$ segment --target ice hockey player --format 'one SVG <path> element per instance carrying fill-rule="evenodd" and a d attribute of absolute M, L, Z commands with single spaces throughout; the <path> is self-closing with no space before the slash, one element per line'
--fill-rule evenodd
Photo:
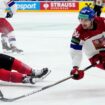
<path fill-rule="evenodd" d="M 92 64 L 96 64 L 95 67 L 97 67 L 101 69 L 105 70 L 105 18 L 101 17 L 97 17 L 97 15 L 95 18 L 95 14 L 94 10 L 88 7 L 85 7 L 80 10 L 78 18 L 80 23 L 75 30 L 72 37 L 70 45 L 70 49 L 72 61 L 73 68 L 70 73 L 72 76 L 73 74 L 73 79 L 78 80 L 83 78 L 84 76 L 84 72 L 83 70 L 79 70 L 80 65 L 82 58 L 82 54 L 83 52 L 81 51 L 84 51 L 88 58 L 91 63 Z M 98 63 L 98 64 L 95 63 L 99 62 Z"/>
<path fill-rule="evenodd" d="M 22 50 L 17 48 L 16 45 L 16 39 L 14 33 L 14 29 L 7 19 L 5 18 L 12 18 L 14 14 L 15 14 L 17 9 L 16 6 L 15 2 L 12 0 L 0 0 L 0 27 L 1 39 L 3 51 L 6 51 L 4 52 L 8 51 L 17 52 L 17 53 L 24 52 Z M 8 7 L 9 9 L 6 13 L 5 11 Z"/>
<path fill-rule="evenodd" d="M 39 80 L 45 78 L 50 72 L 51 71 L 47 69 L 49 68 L 44 68 L 40 70 L 36 70 L 27 65 L 21 61 L 15 58 L 4 54 L 0 54 L 0 80 L 9 82 L 18 83 L 26 83 L 35 84 L 37 80 Z"/>
<path fill-rule="evenodd" d="M 103 1 L 105 0 L 93 0 L 94 9 L 96 16 L 100 16 L 102 11 L 103 5 L 104 4 Z"/>

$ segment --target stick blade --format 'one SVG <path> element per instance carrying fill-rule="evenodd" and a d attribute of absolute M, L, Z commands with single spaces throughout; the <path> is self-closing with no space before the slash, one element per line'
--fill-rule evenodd
<path fill-rule="evenodd" d="M 1 101 L 6 102 L 11 102 L 16 101 L 14 99 L 10 99 L 6 98 L 2 97 L 4 98 L 0 98 Z"/>

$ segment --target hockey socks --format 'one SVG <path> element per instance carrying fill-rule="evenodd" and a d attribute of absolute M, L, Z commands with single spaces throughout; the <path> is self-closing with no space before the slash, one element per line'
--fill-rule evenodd
<path fill-rule="evenodd" d="M 14 61 L 12 65 L 12 68 L 11 69 L 15 70 L 23 74 L 25 74 L 30 75 L 32 72 L 32 68 L 20 61 L 16 59 L 14 59 Z"/>

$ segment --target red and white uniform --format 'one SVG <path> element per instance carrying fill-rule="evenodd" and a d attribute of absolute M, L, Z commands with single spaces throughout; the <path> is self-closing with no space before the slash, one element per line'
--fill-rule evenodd
<path fill-rule="evenodd" d="M 16 11 L 16 6 L 14 1 L 12 0 L 0 0 L 0 33 L 8 34 L 10 32 L 14 30 L 12 26 L 10 24 L 5 18 L 6 16 L 6 12 L 4 11 L 8 8 L 10 8 L 14 15 Z"/>
<path fill-rule="evenodd" d="M 78 66 L 79 68 L 82 58 L 82 49 L 85 52 L 88 58 L 89 59 L 93 57 L 95 55 L 99 53 L 99 51 L 104 50 L 105 50 L 105 18 L 99 17 L 95 17 L 93 24 L 94 24 L 94 28 L 92 29 L 83 29 L 81 25 L 81 24 L 78 26 L 73 34 L 71 41 L 70 47 L 71 49 L 72 62 L 73 66 Z"/>
<path fill-rule="evenodd" d="M 11 82 L 20 83 L 22 83 L 23 79 L 23 77 L 27 75 L 31 75 L 32 71 L 32 68 L 29 66 L 25 64 L 19 60 L 16 59 L 16 58 L 6 55 L 0 53 L 0 80 Z M 14 70 L 16 71 L 11 71 Z"/>

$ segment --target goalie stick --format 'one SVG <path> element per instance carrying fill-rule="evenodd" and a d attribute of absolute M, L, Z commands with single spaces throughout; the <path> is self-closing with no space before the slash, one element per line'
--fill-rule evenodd
<path fill-rule="evenodd" d="M 24 98 L 31 95 L 39 92 L 47 89 L 61 83 L 72 78 L 73 76 L 72 75 L 68 77 L 58 81 L 52 84 L 41 88 L 42 89 L 32 91 L 29 93 L 19 96 L 18 96 L 14 98 L 5 98 L 2 92 L 0 90 L 0 100 L 6 102 L 12 102 L 17 100 L 20 99 Z M 87 67 L 83 70 L 85 71 L 89 69 L 95 65 L 91 65 Z"/>

